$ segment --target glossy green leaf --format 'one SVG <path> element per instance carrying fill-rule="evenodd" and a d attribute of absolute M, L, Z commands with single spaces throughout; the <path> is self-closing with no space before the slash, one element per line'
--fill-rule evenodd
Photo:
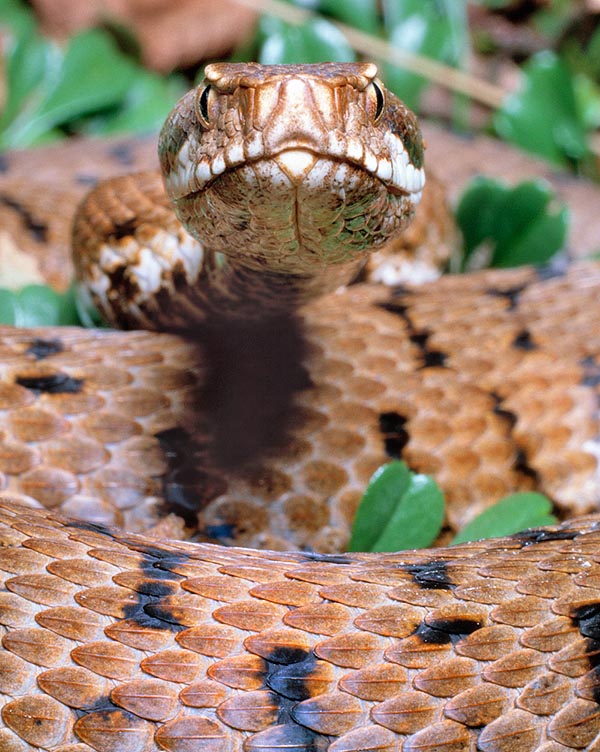
<path fill-rule="evenodd" d="M 462 269 L 466 266 L 466 261 L 484 242 L 489 240 L 498 210 L 506 191 L 505 185 L 498 180 L 482 176 L 478 176 L 472 180 L 462 194 L 456 209 L 456 219 L 463 236 L 464 248 L 464 257 Z"/>
<path fill-rule="evenodd" d="M 508 6 L 512 4 L 513 0 L 475 0 L 474 4 L 483 6 L 488 8 L 494 10 L 500 9 Z"/>
<path fill-rule="evenodd" d="M 114 112 L 95 116 L 82 125 L 81 132 L 90 135 L 109 135 L 126 132 L 153 132 L 159 130 L 174 103 L 186 90 L 183 80 L 177 77 L 164 78 L 152 73 L 141 71 L 127 92 L 120 107 Z"/>
<path fill-rule="evenodd" d="M 466 270 L 484 266 L 507 267 L 529 264 L 542 264 L 548 262 L 557 251 L 564 247 L 569 227 L 569 213 L 566 207 L 557 203 L 548 184 L 541 180 L 523 182 L 512 188 L 492 178 L 480 177 L 473 180 L 462 196 L 457 208 L 456 217 L 464 239 L 464 249 L 460 270 Z"/>
<path fill-rule="evenodd" d="M 5 28 L 5 37 L 4 52 L 6 71 L 6 99 L 0 118 L 0 130 L 4 128 L 15 116 L 35 87 L 44 78 L 49 64 L 52 44 L 38 34 L 32 13 L 15 4 L 9 3 L 0 9 L 0 22 Z"/>
<path fill-rule="evenodd" d="M 47 94 L 38 111 L 38 117 L 53 124 L 63 123 L 74 117 L 102 108 L 117 104 L 134 81 L 136 76 L 135 66 L 123 55 L 117 49 L 108 35 L 98 30 L 90 30 L 82 33 L 72 38 L 66 52 L 56 87 Z"/>
<path fill-rule="evenodd" d="M 384 0 L 383 5 L 385 29 L 391 43 L 400 49 L 422 55 L 452 65 L 459 65 L 468 48 L 468 41 L 465 3 L 461 0 Z M 384 68 L 387 85 L 412 108 L 418 110 L 421 93 L 428 84 L 428 80 L 423 77 L 392 65 L 386 65 Z"/>
<path fill-rule="evenodd" d="M 16 294 L 11 290 L 3 288 L 0 288 L 0 323 L 13 326 L 16 324 L 17 317 L 18 303 Z"/>
<path fill-rule="evenodd" d="M 63 294 L 58 293 L 50 288 L 42 285 L 27 285 L 17 292 L 0 288 L 0 323 L 23 327 L 74 325 L 80 324 L 75 304 L 74 296 L 71 290 Z"/>
<path fill-rule="evenodd" d="M 553 52 L 544 51 L 537 54 L 522 67 L 523 85 L 519 91 L 507 96 L 494 118 L 494 127 L 500 136 L 530 152 L 538 154 L 557 164 L 565 164 L 580 160 L 588 155 L 586 133 L 576 101 L 573 78 L 567 67 Z"/>
<path fill-rule="evenodd" d="M 600 128 L 600 86 L 588 76 L 582 74 L 575 77 L 575 90 L 578 108 L 583 122 L 586 128 L 590 129 L 595 129 Z"/>
<path fill-rule="evenodd" d="M 452 542 L 454 544 L 486 538 L 508 535 L 532 528 L 544 526 L 555 523 L 556 519 L 551 513 L 552 505 L 548 498 L 542 494 L 533 492 L 511 494 L 480 514 L 459 532 Z"/>
<path fill-rule="evenodd" d="M 320 0 L 318 7 L 319 12 L 329 15 L 338 20 L 360 29 L 363 31 L 375 34 L 379 29 L 379 17 L 378 4 L 377 0 L 344 0 L 344 3 L 337 0 Z"/>
<path fill-rule="evenodd" d="M 259 61 L 264 64 L 303 63 L 315 63 L 325 61 L 349 62 L 355 60 L 355 53 L 341 32 L 332 24 L 324 19 L 317 19 L 301 26 L 294 26 L 278 20 L 266 17 L 262 22 L 262 31 L 265 41 L 260 52 Z"/>
<path fill-rule="evenodd" d="M 119 104 L 135 77 L 136 68 L 131 61 L 119 52 L 108 35 L 98 30 L 84 31 L 72 38 L 64 55 L 54 44 L 45 49 L 46 60 L 44 76 L 28 97 L 26 106 L 22 107 L 3 134 L 2 145 L 6 147 L 22 147 L 32 145 L 47 132 L 57 126 L 97 110 Z"/>
<path fill-rule="evenodd" d="M 19 37 L 25 34 L 29 34 L 36 29 L 35 17 L 31 9 L 18 0 L 0 0 L 0 24 L 3 28 L 4 33 L 8 32 L 12 35 Z"/>
<path fill-rule="evenodd" d="M 441 528 L 444 517 L 444 502 L 443 495 L 436 483 L 428 476 L 412 473 L 402 461 L 393 461 L 377 470 L 370 481 L 356 514 L 349 546 L 349 551 L 390 551 L 429 546 L 435 539 Z"/>

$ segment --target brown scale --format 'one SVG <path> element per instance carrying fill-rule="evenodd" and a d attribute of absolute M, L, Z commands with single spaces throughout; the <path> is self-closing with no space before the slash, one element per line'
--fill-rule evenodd
<path fill-rule="evenodd" d="M 447 493 L 449 525 L 458 529 L 482 508 L 511 491 L 536 487 L 548 493 L 566 514 L 593 510 L 597 491 L 596 460 L 591 451 L 597 432 L 596 390 L 592 363 L 599 346 L 593 320 L 570 315 L 579 325 L 562 336 L 537 334 L 564 326 L 561 311 L 554 317 L 552 300 L 575 296 L 582 311 L 588 311 L 597 292 L 595 266 L 576 267 L 563 278 L 536 281 L 533 271 L 511 272 L 508 280 L 493 271 L 462 279 L 444 279 L 431 286 L 466 303 L 460 317 L 428 289 L 391 295 L 364 286 L 349 290 L 347 297 L 331 296 L 307 309 L 306 330 L 309 354 L 305 361 L 311 386 L 297 391 L 292 409 L 295 436 L 281 452 L 270 452 L 260 463 L 228 476 L 211 465 L 206 442 L 207 422 L 190 408 L 202 400 L 203 354 L 171 335 L 101 333 L 89 342 L 82 331 L 61 331 L 60 349 L 40 359 L 26 353 L 34 340 L 47 338 L 45 331 L 2 330 L 3 374 L 2 400 L 4 428 L 0 443 L 0 467 L 4 492 L 34 498 L 47 507 L 136 530 L 157 527 L 181 535 L 175 516 L 161 523 L 167 499 L 194 499 L 195 506 L 184 508 L 189 532 L 265 547 L 309 546 L 317 550 L 339 550 L 345 546 L 352 517 L 368 477 L 391 456 L 401 456 L 416 471 L 432 473 Z M 171 432 L 178 429 L 182 446 L 171 467 L 165 453 Z M 533 348 L 521 348 L 513 342 L 523 328 L 530 332 Z M 444 353 L 444 364 L 423 367 L 431 350 Z M 348 334 L 340 327 L 351 305 L 356 324 Z M 485 340 L 482 332 L 492 315 L 497 323 Z M 112 366 L 114 349 L 120 351 L 119 364 Z M 144 357 L 138 357 L 138 348 L 147 344 Z M 478 347 L 464 346 L 464 335 Z M 327 352 L 319 343 L 327 335 Z M 400 361 L 389 357 L 392 347 Z M 414 332 L 427 333 L 426 342 Z"/>
<path fill-rule="evenodd" d="M 0 599 L 0 619 L 6 628 L 0 653 L 0 690 L 6 698 L 1 711 L 0 745 L 6 750 L 52 749 L 126 752 L 164 749 L 185 752 L 198 746 L 211 750 L 312 749 L 357 751 L 366 749 L 523 750 L 594 749 L 600 734 L 599 688 L 596 667 L 599 649 L 598 611 L 597 517 L 584 518 L 546 531 L 456 547 L 380 555 L 346 554 L 333 561 L 312 561 L 312 554 L 225 549 L 201 544 L 151 542 L 133 534 L 110 533 L 86 523 L 71 528 L 55 513 L 0 503 L 0 570 L 5 590 Z M 491 569 L 504 578 L 495 581 Z M 579 559 L 580 566 L 564 566 Z"/>

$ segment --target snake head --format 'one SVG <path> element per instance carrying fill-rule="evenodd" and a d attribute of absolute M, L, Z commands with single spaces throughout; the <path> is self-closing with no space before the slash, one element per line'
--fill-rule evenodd
<path fill-rule="evenodd" d="M 325 265 L 355 265 L 363 260 L 370 249 L 385 244 L 405 227 L 419 201 L 424 184 L 423 142 L 413 113 L 377 79 L 377 67 L 370 63 L 266 66 L 228 63 L 208 65 L 203 83 L 182 98 L 167 119 L 160 138 L 159 153 L 166 189 L 180 218 L 188 231 L 211 249 L 230 255 L 234 235 L 236 248 L 244 247 L 244 263 L 250 267 L 302 274 Z"/>

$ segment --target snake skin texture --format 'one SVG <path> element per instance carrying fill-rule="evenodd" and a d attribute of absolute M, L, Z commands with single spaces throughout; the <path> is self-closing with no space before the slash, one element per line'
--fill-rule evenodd
<path fill-rule="evenodd" d="M 597 670 L 600 650 L 600 516 L 580 516 L 597 509 L 600 335 L 596 319 L 600 266 L 588 263 L 444 278 L 425 288 L 361 284 L 326 296 L 281 321 L 286 346 L 264 368 L 265 351 L 249 368 L 247 354 L 263 345 L 244 327 L 225 344 L 209 328 L 192 341 L 178 333 L 0 329 L 0 564 L 0 750 L 67 752 L 218 752 L 501 751 L 600 749 L 600 694 Z M 478 512 L 512 490 L 537 488 L 551 495 L 560 515 L 579 519 L 499 540 L 396 554 L 343 554 L 351 520 L 368 476 L 390 457 L 402 457 L 416 470 L 434 474 L 448 496 L 448 530 L 460 527 Z M 8 218 L 1 240 L 35 255 L 46 246 L 57 250 L 38 264 L 60 286 L 66 270 L 59 251 L 76 196 L 96 178 L 84 156 L 71 161 L 73 179 L 60 184 L 65 199 L 48 223 L 49 192 L 25 193 L 28 155 L 15 155 L 2 164 L 9 177 L 0 186 L 0 210 Z M 107 147 L 122 168 L 137 166 L 145 144 Z M 585 229 L 577 234 L 582 249 L 599 234 L 593 203 Z M 179 536 L 251 546 L 252 550 L 178 541 Z M 150 210 L 161 213 L 166 205 L 159 190 Z M 429 232 L 434 247 L 446 220 Z M 148 174 L 146 196 L 152 196 L 156 179 Z M 136 230 L 126 216 L 119 234 Z"/>
<path fill-rule="evenodd" d="M 356 752 L 365 751 L 516 752 L 597 749 L 600 727 L 598 657 L 600 650 L 600 577 L 598 517 L 557 527 L 454 548 L 381 555 L 282 553 L 152 541 L 145 537 L 107 531 L 85 522 L 67 524 L 51 512 L 0 504 L 0 569 L 4 577 L 0 614 L 5 627 L 0 655 L 0 690 L 6 699 L 1 711 L 0 748 L 6 752 L 45 749 L 55 752 L 239 751 Z"/>

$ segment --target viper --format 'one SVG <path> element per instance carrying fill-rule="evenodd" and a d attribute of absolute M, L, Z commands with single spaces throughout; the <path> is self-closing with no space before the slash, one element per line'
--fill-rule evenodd
<path fill-rule="evenodd" d="M 1 750 L 49 749 L 55 752 L 173 750 L 528 750 L 595 749 L 600 726 L 597 656 L 600 651 L 599 519 L 593 516 L 598 497 L 597 401 L 599 337 L 594 312 L 600 276 L 595 263 L 446 277 L 422 290 L 401 282 L 404 266 L 387 253 L 417 209 L 424 188 L 423 143 L 413 114 L 379 82 L 372 64 L 264 67 L 253 64 L 208 65 L 203 83 L 178 102 L 160 134 L 159 153 L 164 182 L 153 172 L 117 178 L 94 188 L 78 209 L 72 232 L 83 306 L 92 301 L 108 320 L 131 330 L 4 330 L 0 467 L 5 497 L 0 504 Z M 434 474 L 447 492 L 449 530 L 512 490 L 536 487 L 550 494 L 560 514 L 577 519 L 497 540 L 394 554 L 343 554 L 351 519 L 368 476 L 389 457 L 402 457 L 414 470 Z M 434 186 L 424 228 L 439 259 L 443 209 Z M 2 200 L 47 245 L 48 234 L 16 192 Z M 394 283 L 390 290 L 363 280 L 370 276 Z M 370 269 L 366 258 L 374 249 L 380 264 Z M 227 548 L 204 540 L 256 547 Z"/>

